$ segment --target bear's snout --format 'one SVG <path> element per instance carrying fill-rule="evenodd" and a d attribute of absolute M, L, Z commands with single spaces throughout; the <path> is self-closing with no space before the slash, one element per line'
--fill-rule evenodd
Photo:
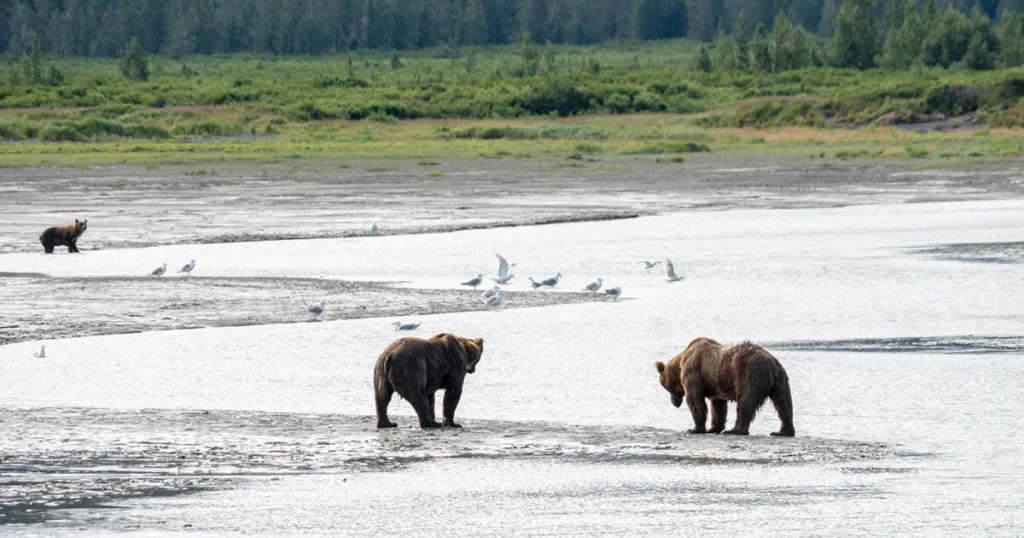
<path fill-rule="evenodd" d="M 682 403 L 683 403 L 683 399 L 681 396 L 673 395 L 671 397 L 672 404 L 677 408 L 681 407 Z"/>

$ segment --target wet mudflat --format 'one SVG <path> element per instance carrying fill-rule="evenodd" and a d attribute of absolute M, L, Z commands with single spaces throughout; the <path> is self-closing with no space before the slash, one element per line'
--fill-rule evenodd
<path fill-rule="evenodd" d="M 30 273 L 64 283 L 112 283 L 91 296 L 88 284 L 81 304 L 96 304 L 99 312 L 122 279 L 139 284 L 139 304 L 172 301 L 184 280 L 151 283 L 139 277 L 161 261 L 197 259 L 206 293 L 231 304 L 268 303 L 267 311 L 289 307 L 288 292 L 252 291 L 261 300 L 229 303 L 266 278 L 267 288 L 287 288 L 275 278 L 309 282 L 296 292 L 321 294 L 319 280 L 349 283 L 335 298 L 382 309 L 389 296 L 415 303 L 417 294 L 458 302 L 472 294 L 457 283 L 476 274 L 495 272 L 494 251 L 517 263 L 508 306 L 501 311 L 428 310 L 416 316 L 424 325 L 411 335 L 448 331 L 485 339 L 485 356 L 469 378 L 457 416 L 465 428 L 420 431 L 406 402 L 395 399 L 391 411 L 400 428 L 381 432 L 373 428 L 372 363 L 394 336 L 391 316 L 24 341 L 0 347 L 0 535 L 162 533 L 320 535 L 1020 535 L 1024 450 L 1024 294 L 1019 263 L 949 259 L 921 253 L 944 245 L 1010 245 L 1024 237 L 1024 201 L 950 202 L 682 212 L 623 220 L 401 236 L 88 250 L 80 256 L 0 255 L 0 273 Z M 786 366 L 793 387 L 797 438 L 777 439 L 766 435 L 779 426 L 770 406 L 761 410 L 749 438 L 690 436 L 688 412 L 674 408 L 658 383 L 652 363 L 676 355 L 693 336 L 763 342 Z M 623 289 L 621 300 L 550 304 L 547 296 L 572 295 L 598 276 Z M 638 262 L 670 255 L 687 280 L 671 284 Z M 556 290 L 532 291 L 526 281 L 563 272 Z M 223 315 L 201 305 L 184 305 L 213 319 Z M 34 359 L 31 352 L 47 344 L 47 359 Z"/>

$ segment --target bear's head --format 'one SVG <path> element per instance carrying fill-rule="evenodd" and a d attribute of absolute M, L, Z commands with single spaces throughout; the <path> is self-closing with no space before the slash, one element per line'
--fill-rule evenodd
<path fill-rule="evenodd" d="M 483 351 L 483 339 L 481 338 L 473 339 L 458 337 L 466 352 L 466 369 L 467 373 L 474 373 Z"/>
<path fill-rule="evenodd" d="M 656 368 L 659 374 L 659 379 L 660 383 L 670 395 L 672 403 L 676 408 L 681 407 L 685 394 L 681 379 L 680 362 L 678 357 L 666 364 L 660 361 L 655 363 Z"/>
<path fill-rule="evenodd" d="M 75 218 L 75 231 L 76 235 L 80 235 L 86 231 L 87 227 L 87 219 L 79 220 Z"/>

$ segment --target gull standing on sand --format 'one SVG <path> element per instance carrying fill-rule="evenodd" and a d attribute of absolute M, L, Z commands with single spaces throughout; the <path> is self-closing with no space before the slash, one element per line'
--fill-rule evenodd
<path fill-rule="evenodd" d="M 485 300 L 485 305 L 490 308 L 495 308 L 499 306 L 504 301 L 504 296 L 500 289 L 496 293 Z"/>
<path fill-rule="evenodd" d="M 492 280 L 500 284 L 507 284 L 509 280 L 515 276 L 508 273 L 509 269 L 516 264 L 509 264 L 506 259 L 499 254 L 495 254 L 499 261 L 498 278 Z"/>
<path fill-rule="evenodd" d="M 482 298 L 485 300 L 493 296 L 501 291 L 500 287 L 499 286 L 495 286 L 489 290 L 486 291 L 482 294 Z"/>
<path fill-rule="evenodd" d="M 326 300 L 321 300 L 318 305 L 307 306 L 307 311 L 313 315 L 314 320 L 318 320 L 318 317 L 324 313 L 325 309 Z"/>
<path fill-rule="evenodd" d="M 166 271 L 167 267 L 167 263 L 163 263 L 162 266 L 155 269 L 151 272 L 151 276 L 154 276 L 159 277 L 164 275 Z"/>
<path fill-rule="evenodd" d="M 593 282 L 587 285 L 584 289 L 584 291 L 596 292 L 600 289 L 603 283 L 603 279 L 599 277 Z"/>
<path fill-rule="evenodd" d="M 481 284 L 483 280 L 482 273 L 477 275 L 477 277 L 465 282 L 463 282 L 459 285 L 466 286 L 471 286 L 475 289 Z"/>
<path fill-rule="evenodd" d="M 543 283 L 536 282 L 532 277 L 528 277 L 531 285 L 534 289 L 538 289 L 544 285 Z"/>
<path fill-rule="evenodd" d="M 549 278 L 541 282 L 541 285 L 554 288 L 558 283 L 562 275 L 559 271 L 555 277 Z"/>
<path fill-rule="evenodd" d="M 34 357 L 41 358 L 46 358 L 46 354 L 45 345 L 42 345 L 39 351 L 37 351 L 33 353 Z"/>
<path fill-rule="evenodd" d="M 189 263 L 183 266 L 178 272 L 181 273 L 185 273 L 187 278 L 191 272 L 195 267 L 196 263 L 196 259 L 192 259 Z"/>
<path fill-rule="evenodd" d="M 395 331 L 406 331 L 413 330 L 419 327 L 422 323 L 413 323 L 405 324 L 400 321 L 395 321 L 392 325 Z"/>
<path fill-rule="evenodd" d="M 611 288 L 607 288 L 604 292 L 607 296 L 611 297 L 616 300 L 621 293 L 621 289 L 618 287 L 612 287 Z"/>
<path fill-rule="evenodd" d="M 669 282 L 674 282 L 686 279 L 685 278 L 676 274 L 673 263 L 670 259 L 666 258 L 665 262 L 666 266 L 666 280 Z"/>
<path fill-rule="evenodd" d="M 378 233 L 378 226 L 377 224 L 374 220 L 372 223 L 371 230 L 371 234 L 373 235 L 377 235 Z"/>
<path fill-rule="evenodd" d="M 656 261 L 652 262 L 648 261 L 642 261 L 641 263 L 645 266 L 644 268 L 646 272 L 648 272 L 653 268 L 661 263 L 661 261 Z"/>

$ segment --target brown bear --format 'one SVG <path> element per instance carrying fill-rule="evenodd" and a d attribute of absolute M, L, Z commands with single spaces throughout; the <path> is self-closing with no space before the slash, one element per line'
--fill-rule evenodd
<path fill-rule="evenodd" d="M 69 253 L 76 253 L 80 252 L 77 246 L 77 239 L 87 230 L 87 219 L 80 220 L 76 219 L 74 224 L 47 228 L 41 235 L 39 239 L 44 247 L 45 253 L 53 253 L 56 246 L 67 246 Z"/>
<path fill-rule="evenodd" d="M 748 435 L 750 424 L 766 399 L 771 399 L 782 423 L 780 430 L 770 435 L 794 437 L 791 396 L 787 373 L 777 359 L 764 348 L 749 342 L 727 347 L 709 338 L 700 337 L 692 341 L 685 350 L 667 363 L 655 362 L 661 384 L 670 394 L 673 405 L 680 408 L 684 396 L 696 426 L 687 433 L 716 433 Z M 733 429 L 725 431 L 728 401 L 737 401 L 737 418 Z M 711 429 L 706 429 L 707 406 L 704 398 L 710 399 L 712 404 Z"/>
<path fill-rule="evenodd" d="M 378 428 L 389 428 L 398 426 L 387 418 L 387 409 L 394 391 L 409 401 L 417 413 L 421 428 L 434 428 L 442 426 L 462 427 L 454 421 L 454 413 L 460 399 L 465 376 L 474 372 L 483 352 L 483 340 L 465 338 L 442 332 L 426 340 L 413 337 L 402 338 L 389 345 L 378 358 L 374 372 L 374 385 Z M 435 421 L 435 391 L 445 389 L 443 404 L 443 424 Z"/>

